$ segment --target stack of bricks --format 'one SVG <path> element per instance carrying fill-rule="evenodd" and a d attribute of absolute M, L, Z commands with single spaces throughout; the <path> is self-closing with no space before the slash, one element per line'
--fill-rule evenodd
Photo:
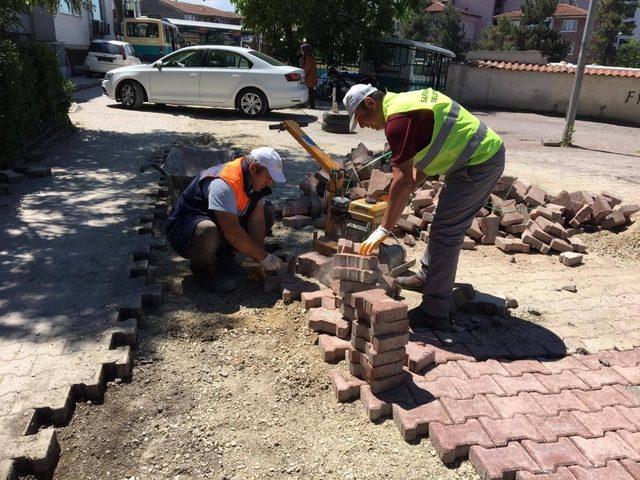
<path fill-rule="evenodd" d="M 381 288 L 351 294 L 342 306 L 343 315 L 351 321 L 351 342 L 352 350 L 347 351 L 347 364 L 351 374 L 368 382 L 371 390 L 374 394 L 399 386 L 409 380 L 404 368 L 407 344 L 409 339 L 409 324 L 406 304 L 392 299 Z"/>

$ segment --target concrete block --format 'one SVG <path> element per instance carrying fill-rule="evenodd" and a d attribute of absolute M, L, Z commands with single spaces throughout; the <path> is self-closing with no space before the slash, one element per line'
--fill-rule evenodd
<path fill-rule="evenodd" d="M 608 214 L 602 222 L 601 224 L 602 228 L 606 229 L 610 229 L 625 225 L 627 220 L 624 214 L 619 210 L 618 211 Z"/>
<path fill-rule="evenodd" d="M 554 238 L 549 245 L 551 249 L 562 253 L 563 252 L 571 252 L 574 248 L 566 241 L 558 238 Z"/>
<path fill-rule="evenodd" d="M 583 255 L 579 253 L 573 252 L 562 252 L 559 256 L 559 262 L 566 266 L 576 266 L 582 263 L 583 259 Z"/>
<path fill-rule="evenodd" d="M 536 207 L 546 204 L 546 199 L 547 193 L 543 190 L 538 187 L 532 185 L 529 188 L 523 200 L 526 204 L 532 207 Z"/>

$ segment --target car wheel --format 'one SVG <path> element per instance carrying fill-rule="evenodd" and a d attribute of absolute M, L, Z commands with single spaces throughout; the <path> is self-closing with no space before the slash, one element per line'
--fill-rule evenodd
<path fill-rule="evenodd" d="M 120 96 L 121 102 L 125 108 L 132 109 L 137 109 L 141 107 L 144 101 L 144 95 L 142 87 L 139 83 L 135 82 L 127 81 L 122 86 L 120 90 Z"/>
<path fill-rule="evenodd" d="M 323 121 L 325 124 L 338 126 L 347 125 L 348 127 L 350 118 L 349 114 L 344 112 L 340 113 L 326 112 L 323 115 Z"/>
<path fill-rule="evenodd" d="M 349 128 L 349 124 L 343 124 L 341 125 L 322 122 L 321 129 L 327 132 L 341 134 L 348 134 L 352 133 Z"/>
<path fill-rule="evenodd" d="M 258 117 L 264 115 L 268 110 L 268 105 L 266 96 L 260 90 L 254 89 L 248 89 L 241 92 L 240 93 L 237 98 L 236 107 L 240 112 L 243 115 L 247 117 Z"/>

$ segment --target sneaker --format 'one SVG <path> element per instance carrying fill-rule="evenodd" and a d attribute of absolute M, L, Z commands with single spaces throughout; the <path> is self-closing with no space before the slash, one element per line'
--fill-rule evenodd
<path fill-rule="evenodd" d="M 417 274 L 413 274 L 413 275 L 401 277 L 396 278 L 396 285 L 397 285 L 404 289 L 418 292 L 422 292 L 424 288 L 424 280 Z"/>
<path fill-rule="evenodd" d="M 449 317 L 437 317 L 429 314 L 420 307 L 417 307 L 408 311 L 409 324 L 412 330 L 416 331 L 425 329 L 446 331 L 451 329 L 452 323 Z"/>

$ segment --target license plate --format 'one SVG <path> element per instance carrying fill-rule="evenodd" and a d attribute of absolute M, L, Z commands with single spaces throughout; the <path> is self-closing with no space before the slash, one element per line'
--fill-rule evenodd
<path fill-rule="evenodd" d="M 114 59 L 109 57 L 96 57 L 98 61 L 109 62 L 113 62 Z"/>

